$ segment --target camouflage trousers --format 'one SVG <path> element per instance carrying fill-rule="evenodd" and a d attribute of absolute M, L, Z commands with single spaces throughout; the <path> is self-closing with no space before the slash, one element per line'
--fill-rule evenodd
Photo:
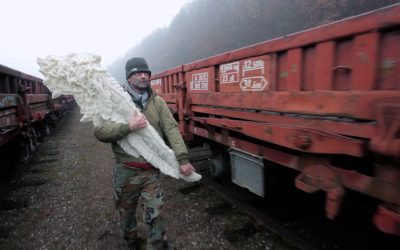
<path fill-rule="evenodd" d="M 146 246 L 146 249 L 164 249 L 164 245 L 165 225 L 160 215 L 160 210 L 163 204 L 163 195 L 160 188 L 160 174 L 159 170 L 153 168 L 148 170 L 127 168 L 121 163 L 117 163 L 114 168 L 114 186 L 116 206 L 120 216 L 121 225 L 124 233 L 124 237 L 127 241 L 128 245 L 141 244 Z M 142 227 L 139 226 L 136 213 L 138 209 L 141 213 L 137 216 L 142 219 Z M 137 207 L 139 203 L 142 207 Z"/>

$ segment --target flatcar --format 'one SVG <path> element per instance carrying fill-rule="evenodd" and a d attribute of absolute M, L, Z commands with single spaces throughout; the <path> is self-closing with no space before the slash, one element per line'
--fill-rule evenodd
<path fill-rule="evenodd" d="M 151 79 L 152 88 L 165 99 L 177 120 L 181 132 L 187 142 L 202 142 L 210 144 L 214 156 L 210 163 L 210 172 L 216 178 L 227 176 L 234 183 L 247 189 L 258 196 L 267 197 L 271 183 L 276 182 L 271 166 L 289 169 L 296 173 L 292 181 L 295 187 L 308 193 L 320 191 L 326 192 L 326 216 L 332 220 L 339 214 L 345 195 L 351 190 L 380 202 L 372 219 L 377 228 L 389 234 L 400 235 L 400 6 L 398 4 L 332 23 L 176 67 L 153 75 Z"/>
<path fill-rule="evenodd" d="M 35 150 L 40 140 L 45 136 L 49 134 L 57 119 L 61 118 L 62 113 L 73 105 L 73 97 L 61 97 L 52 101 L 51 93 L 43 84 L 43 80 L 41 79 L 8 67 L 0 65 L 0 153 L 2 154 L 1 165 L 6 165 L 15 160 L 26 162 Z"/>

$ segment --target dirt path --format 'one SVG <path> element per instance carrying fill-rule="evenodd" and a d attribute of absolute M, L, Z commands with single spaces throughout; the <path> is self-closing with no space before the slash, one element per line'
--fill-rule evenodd
<path fill-rule="evenodd" d="M 1 185 L 0 208 L 0 249 L 127 249 L 121 235 L 117 214 L 114 208 L 112 185 L 112 177 L 113 155 L 109 145 L 97 141 L 93 136 L 91 124 L 78 122 L 81 116 L 77 108 L 65 116 L 55 131 L 40 147 L 35 157 L 28 165 L 20 166 L 20 177 L 10 183 Z M 163 184 L 166 200 L 163 212 L 168 228 L 167 235 L 169 240 L 174 243 L 176 249 L 291 249 L 282 246 L 282 242 L 258 226 L 253 220 L 234 209 L 214 192 L 200 183 L 195 185 L 163 176 Z"/>
<path fill-rule="evenodd" d="M 11 183 L 12 187 L 6 200 L 11 204 L 10 209 L 2 210 L 0 216 L 3 226 L 3 237 L 0 242 L 0 249 L 84 249 L 119 249 L 124 243 L 121 239 L 116 215 L 112 198 L 112 183 L 110 167 L 113 161 L 109 146 L 96 141 L 93 137 L 92 125 L 79 122 L 80 113 L 76 110 L 66 115 L 60 123 L 51 137 L 46 140 L 40 147 L 38 153 L 28 166 L 23 166 L 24 172 L 20 179 Z"/>

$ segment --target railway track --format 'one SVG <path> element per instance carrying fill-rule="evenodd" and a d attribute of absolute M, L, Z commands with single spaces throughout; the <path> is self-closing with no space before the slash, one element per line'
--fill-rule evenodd
<path fill-rule="evenodd" d="M 205 185 L 214 190 L 226 200 L 239 210 L 247 214 L 263 225 L 269 230 L 275 233 L 290 245 L 306 250 L 321 249 L 329 250 L 338 249 L 368 249 L 372 250 L 379 249 L 399 249 L 400 245 L 400 237 L 388 235 L 377 230 L 371 223 L 373 222 L 365 223 L 364 213 L 367 213 L 365 207 L 357 207 L 357 204 L 347 204 L 348 208 L 351 212 L 345 214 L 335 221 L 331 221 L 324 216 L 323 205 L 319 208 L 322 211 L 316 211 L 316 202 L 322 205 L 323 197 L 312 197 L 308 200 L 313 203 L 309 205 L 299 204 L 296 208 L 290 200 L 283 206 L 275 204 L 266 204 L 266 202 L 245 191 L 231 183 L 223 182 L 219 182 L 206 177 L 202 181 Z M 305 207 L 313 210 L 305 212 Z M 299 211 L 295 214 L 289 214 L 295 210 Z M 305 202 L 304 198 L 298 198 Z"/>
<path fill-rule="evenodd" d="M 306 241 L 302 238 L 290 230 L 285 227 L 272 217 L 261 211 L 255 207 L 245 202 L 238 200 L 232 192 L 227 191 L 227 189 L 219 183 L 209 178 L 205 178 L 203 181 L 205 184 L 220 194 L 225 199 L 231 203 L 240 210 L 244 212 L 252 217 L 264 225 L 270 230 L 279 235 L 287 241 L 292 245 L 304 250 L 316 250 L 319 248 Z"/>
<path fill-rule="evenodd" d="M 227 179 L 217 180 L 211 178 L 208 169 L 208 160 L 211 156 L 209 149 L 201 147 L 190 151 L 191 161 L 203 175 L 202 184 L 212 189 L 238 210 L 246 214 L 281 238 L 291 246 L 306 250 L 321 249 L 329 250 L 338 249 L 400 249 L 400 237 L 385 234 L 378 230 L 369 219 L 375 211 L 371 208 L 377 207 L 370 200 L 357 193 L 347 191 L 343 212 L 336 220 L 330 220 L 326 218 L 324 209 L 325 199 L 325 193 L 308 194 L 296 189 L 293 185 L 287 184 L 286 188 L 281 186 L 273 190 L 273 194 L 263 199 L 234 184 Z M 196 192 L 199 188 L 199 184 L 195 184 L 191 187 L 185 188 L 181 193 Z"/>
<path fill-rule="evenodd" d="M 253 218 L 260 224 L 265 226 L 269 230 L 278 235 L 291 245 L 299 249 L 308 250 L 316 250 L 320 248 L 307 241 L 297 234 L 290 230 L 277 220 L 263 211 L 258 207 L 246 201 L 253 200 L 257 200 L 256 196 L 243 190 L 227 180 L 219 182 L 212 179 L 209 174 L 207 158 L 210 158 L 212 153 L 208 148 L 197 147 L 190 150 L 190 159 L 193 165 L 201 171 L 203 177 L 201 182 L 206 186 L 210 188 L 216 192 L 228 202 L 241 211 Z M 197 189 L 200 185 L 196 184 L 191 187 L 183 190 L 183 194 Z"/>

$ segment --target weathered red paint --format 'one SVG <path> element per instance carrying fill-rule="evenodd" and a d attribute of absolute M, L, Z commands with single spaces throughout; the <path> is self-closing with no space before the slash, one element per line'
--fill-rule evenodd
<path fill-rule="evenodd" d="M 376 111 L 378 104 L 386 99 L 396 99 L 400 100 L 400 91 L 306 91 L 288 92 L 257 93 L 218 93 L 220 92 L 192 94 L 190 96 L 193 105 L 205 105 L 215 107 L 223 107 L 237 109 L 242 109 L 281 112 L 287 114 L 303 114 L 325 116 L 334 116 L 340 118 L 350 118 L 364 120 L 374 120 L 376 117 Z"/>
<path fill-rule="evenodd" d="M 376 110 L 378 125 L 379 133 L 374 137 L 372 139 L 370 146 L 371 149 L 382 154 L 395 157 L 399 157 L 400 153 L 400 138 L 399 134 L 400 122 L 400 103 L 395 99 L 391 100 L 387 100 L 379 105 Z"/>
<path fill-rule="evenodd" d="M 220 133 L 216 133 L 208 130 L 197 127 L 194 127 L 192 131 L 193 134 L 199 136 L 211 139 L 224 145 L 233 147 L 244 150 L 250 153 L 261 156 L 268 160 L 275 162 L 287 167 L 294 169 L 298 169 L 298 163 L 299 159 L 297 156 L 265 146 L 260 145 L 226 135 Z"/>
<path fill-rule="evenodd" d="M 324 131 L 295 125 L 285 125 L 269 123 L 252 122 L 219 118 L 193 118 L 194 120 L 204 124 L 222 128 L 229 130 L 235 131 L 254 138 L 260 140 L 297 150 L 310 153 L 329 154 L 340 154 L 361 157 L 365 155 L 364 149 L 366 146 L 366 142 L 342 136 L 332 133 L 328 133 Z M 300 142 L 308 136 L 308 143 L 304 143 Z"/>
<path fill-rule="evenodd" d="M 387 204 L 383 204 L 378 207 L 378 210 L 373 219 L 375 224 L 378 228 L 384 232 L 391 234 L 398 235 L 400 235 L 400 207 Z"/>
<path fill-rule="evenodd" d="M 325 165 L 312 165 L 304 168 L 301 174 L 296 178 L 295 183 L 296 187 L 306 192 L 311 193 L 319 190 L 323 190 L 327 192 L 326 203 L 325 207 L 328 218 L 333 219 L 337 216 L 340 210 L 343 196 L 344 196 L 345 192 L 344 188 L 340 181 L 340 174 L 335 171 L 335 169 Z"/>
<path fill-rule="evenodd" d="M 343 135 L 353 136 L 365 138 L 373 138 L 378 132 L 377 126 L 371 123 L 361 123 L 363 124 L 334 120 L 312 119 L 303 118 L 302 116 L 292 115 L 294 116 L 284 116 L 271 112 L 249 112 L 244 110 L 234 109 L 235 110 L 222 109 L 215 107 L 193 106 L 192 107 L 191 111 L 201 114 L 215 115 L 227 117 L 235 119 L 241 119 L 245 116 L 247 121 L 254 121 L 271 123 L 276 124 L 300 124 L 309 128 L 317 129 Z"/>
<path fill-rule="evenodd" d="M 327 217 L 334 218 L 340 211 L 342 198 L 347 188 L 400 207 L 400 170 L 399 165 L 400 151 L 400 4 L 392 6 L 355 17 L 204 59 L 157 74 L 151 79 L 162 79 L 162 95 L 179 115 L 179 127 L 185 139 L 203 138 L 250 153 L 300 172 L 295 185 L 306 192 L 324 190 L 327 194 L 326 207 Z M 364 166 L 332 166 L 330 161 L 338 155 L 349 155 L 359 160 L 369 155 L 370 159 L 378 157 L 392 164 L 383 166 L 378 162 L 374 163 L 375 172 L 371 176 L 356 172 Z M 399 209 L 388 211 L 382 208 L 375 217 L 375 224 L 385 232 L 400 235 L 398 228 Z M 177 84 L 177 88 L 171 91 L 171 84 Z"/>
<path fill-rule="evenodd" d="M 182 72 L 183 72 L 183 66 L 177 66 L 177 67 L 170 69 L 166 71 L 155 74 L 152 75 L 152 79 L 162 78 L 162 77 L 174 74 L 178 74 Z"/>

